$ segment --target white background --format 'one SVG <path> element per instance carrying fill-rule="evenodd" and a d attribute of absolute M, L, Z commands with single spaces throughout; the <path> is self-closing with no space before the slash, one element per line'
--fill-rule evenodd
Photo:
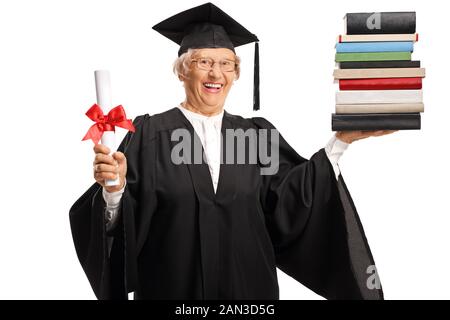
<path fill-rule="evenodd" d="M 0 299 L 95 299 L 78 261 L 72 242 L 68 216 L 69 208 L 92 183 L 92 142 L 80 142 L 91 123 L 84 114 L 95 101 L 94 69 L 111 70 L 113 103 L 124 105 L 130 118 L 145 113 L 153 114 L 176 106 L 184 97 L 184 89 L 170 70 L 179 47 L 151 29 L 153 25 L 176 13 L 203 3 L 203 1 L 53 1 L 49 0 L 31 1 L 1 1 L 0 8 L 0 99 L 2 150 L 0 158 L 1 177 L 0 182 Z M 236 49 L 242 60 L 242 78 L 233 86 L 225 110 L 236 114 L 267 117 L 302 156 L 308 157 L 324 146 L 332 134 L 330 120 L 337 88 L 332 79 L 335 39 L 344 29 L 342 18 L 346 12 L 416 11 L 419 40 L 412 58 L 421 61 L 428 72 L 424 82 L 425 112 L 422 119 L 422 130 L 400 132 L 386 137 L 372 138 L 352 144 L 341 160 L 340 165 L 360 215 L 376 261 L 387 299 L 450 299 L 449 216 L 449 136 L 446 128 L 449 121 L 448 86 L 448 16 L 442 2 L 409 1 L 248 1 L 216 0 L 216 4 L 259 37 L 261 61 L 261 112 L 251 112 L 252 95 L 253 44 Z M 281 299 L 321 299 L 316 295 L 280 272 Z"/>

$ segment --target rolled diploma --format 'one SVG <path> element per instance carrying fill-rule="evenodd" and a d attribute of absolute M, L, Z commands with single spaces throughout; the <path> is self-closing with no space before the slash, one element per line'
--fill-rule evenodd
<path fill-rule="evenodd" d="M 94 72 L 95 78 L 96 92 L 97 100 L 97 104 L 102 108 L 103 114 L 107 114 L 111 110 L 112 106 L 111 99 L 111 89 L 110 76 L 109 71 L 105 70 L 97 70 Z M 105 131 L 101 138 L 101 144 L 106 145 L 110 150 L 110 155 L 116 151 L 115 131 Z M 105 180 L 105 186 L 115 186 L 119 185 L 120 179 L 118 178 L 114 180 Z"/>

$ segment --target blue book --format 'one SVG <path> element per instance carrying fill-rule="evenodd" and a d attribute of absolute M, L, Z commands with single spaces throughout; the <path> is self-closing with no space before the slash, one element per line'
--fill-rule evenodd
<path fill-rule="evenodd" d="M 400 41 L 396 42 L 356 42 L 336 43 L 336 52 L 341 53 L 378 52 L 413 52 L 413 41 Z"/>

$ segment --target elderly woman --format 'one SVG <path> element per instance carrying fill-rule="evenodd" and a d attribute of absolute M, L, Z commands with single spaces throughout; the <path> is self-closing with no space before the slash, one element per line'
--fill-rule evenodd
<path fill-rule="evenodd" d="M 377 281 L 369 281 L 374 274 L 374 262 L 355 208 L 338 168 L 337 161 L 348 144 L 358 139 L 386 132 L 340 132 L 309 160 L 300 157 L 277 132 L 270 122 L 262 118 L 247 119 L 227 113 L 224 109 L 225 101 L 233 83 L 239 76 L 239 60 L 234 51 L 234 46 L 257 41 L 256 37 L 218 8 L 209 3 L 173 16 L 153 28 L 181 45 L 175 70 L 185 89 L 186 99 L 178 106 L 161 114 L 138 116 L 135 121 L 136 132 L 126 136 L 118 151 L 111 155 L 104 145 L 95 145 L 94 176 L 96 183 L 71 207 L 70 218 L 74 241 L 79 259 L 98 299 L 126 298 L 128 292 L 135 292 L 135 299 L 279 299 L 276 266 L 317 293 L 329 299 L 382 299 L 381 287 Z M 239 147 L 232 144 L 240 134 L 250 133 L 243 138 L 256 137 L 254 141 Z M 276 167 L 266 171 L 268 162 L 260 156 L 270 149 Z M 119 186 L 105 186 L 104 180 L 120 178 Z M 200 148 L 201 156 L 196 158 L 196 143 Z M 180 148 L 180 137 L 184 137 L 185 148 Z"/>

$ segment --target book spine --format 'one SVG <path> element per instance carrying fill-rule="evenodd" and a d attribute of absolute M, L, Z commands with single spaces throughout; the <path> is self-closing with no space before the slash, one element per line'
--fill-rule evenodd
<path fill-rule="evenodd" d="M 335 62 L 354 61 L 375 61 L 398 60 L 411 60 L 411 52 L 369 52 L 367 53 L 336 53 L 335 58 Z"/>
<path fill-rule="evenodd" d="M 414 112 L 415 113 L 424 112 L 424 103 L 415 103 L 413 104 L 403 103 L 401 104 L 337 104 L 335 107 L 336 114 L 361 113 L 410 113 Z"/>
<path fill-rule="evenodd" d="M 368 130 L 417 130 L 421 128 L 420 113 L 397 113 L 383 114 L 376 113 L 378 114 L 332 114 L 332 130 L 335 131 Z"/>
<path fill-rule="evenodd" d="M 342 90 L 390 90 L 413 89 L 422 89 L 422 78 L 416 77 L 414 78 L 381 78 L 359 79 L 343 79 L 339 80 L 339 89 Z"/>
<path fill-rule="evenodd" d="M 361 52 L 413 52 L 413 41 L 399 41 L 397 42 L 364 42 L 344 43 L 340 43 L 336 44 L 336 52 L 340 53 L 344 53 L 346 52 L 350 53 L 352 52 L 356 53 Z"/>
<path fill-rule="evenodd" d="M 425 68 L 391 68 L 381 69 L 373 68 L 371 69 L 334 69 L 333 75 L 335 79 L 357 79 L 380 78 L 402 78 L 425 77 Z"/>
<path fill-rule="evenodd" d="M 340 62 L 338 66 L 342 69 L 356 69 L 377 68 L 420 68 L 421 64 L 420 61 L 410 61 L 398 60 L 396 61 L 352 61 Z"/>
<path fill-rule="evenodd" d="M 412 34 L 416 32 L 416 12 L 373 12 L 371 13 L 348 13 L 346 16 L 346 29 L 348 35 L 367 34 Z"/>
<path fill-rule="evenodd" d="M 340 91 L 336 92 L 336 104 L 355 104 L 378 103 L 422 103 L 423 97 L 422 90 L 357 90 L 355 91 Z"/>
<path fill-rule="evenodd" d="M 418 42 L 418 33 L 415 34 L 381 34 L 359 35 L 339 35 L 337 41 L 338 43 L 357 42 L 373 42 L 396 41 L 409 41 Z"/>

